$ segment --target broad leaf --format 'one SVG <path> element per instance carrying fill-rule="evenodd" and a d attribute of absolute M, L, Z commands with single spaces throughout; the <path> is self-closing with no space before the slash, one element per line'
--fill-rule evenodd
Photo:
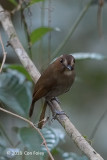
<path fill-rule="evenodd" d="M 11 64 L 6 64 L 5 66 L 4 64 L 4 69 L 8 69 L 9 68 L 13 70 L 16 70 L 21 73 L 27 78 L 25 79 L 32 81 L 31 77 L 30 76 L 23 66 L 22 65 L 18 65 L 17 63 L 17 65 L 15 64 L 9 65 Z"/>
<path fill-rule="evenodd" d="M 24 128 L 19 129 L 19 133 L 21 140 L 25 147 L 27 147 L 30 151 L 39 150 L 40 152 L 41 143 L 42 145 L 42 140 L 40 136 L 37 131 L 32 128 L 22 127 Z"/>
<path fill-rule="evenodd" d="M 1 128 L 0 131 L 0 148 L 3 149 L 6 147 L 6 142 L 1 132 Z"/>
<path fill-rule="evenodd" d="M 39 40 L 48 32 L 52 31 L 54 29 L 47 27 L 42 27 L 35 29 L 30 35 L 31 43 L 33 44 Z"/>
<path fill-rule="evenodd" d="M 11 72 L 7 73 L 4 73 L 0 74 L 0 101 L 9 108 L 15 112 L 23 116 L 26 116 L 27 117 L 32 95 L 31 90 L 31 82 L 29 82 L 25 81 L 25 77 L 21 74 L 18 72 L 14 72 L 14 74 Z"/>
<path fill-rule="evenodd" d="M 61 140 L 63 140 L 65 135 L 64 132 L 60 131 L 62 130 L 57 129 L 47 128 L 43 128 L 41 132 L 43 133 L 45 140 L 46 138 L 47 145 L 50 151 L 52 151 L 55 147 L 56 149 L 56 147 L 60 141 Z M 41 150 L 46 152 L 46 149 L 43 145 L 41 149 Z"/>
<path fill-rule="evenodd" d="M 26 127 L 19 129 L 19 133 L 21 140 L 25 146 L 31 150 L 31 151 L 35 149 L 36 149 L 44 153 L 44 152 L 47 153 L 47 151 L 44 145 L 40 145 L 44 142 L 43 141 L 37 131 L 31 128 L 27 128 Z M 48 149 L 51 151 L 57 146 L 61 139 L 64 139 L 65 134 L 61 131 L 58 129 L 47 128 L 43 128 L 41 131 L 47 143 Z"/>

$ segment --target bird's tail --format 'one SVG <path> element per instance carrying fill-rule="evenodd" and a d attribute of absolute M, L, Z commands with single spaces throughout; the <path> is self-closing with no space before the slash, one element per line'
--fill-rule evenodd
<path fill-rule="evenodd" d="M 45 116 L 45 114 L 47 106 L 47 102 L 45 100 L 42 110 L 39 121 L 38 126 L 39 129 L 42 129 L 43 126 L 46 122 L 46 120 L 44 120 Z"/>
<path fill-rule="evenodd" d="M 32 101 L 29 112 L 29 117 L 31 117 L 33 113 L 34 107 L 35 102 L 33 101 Z"/>

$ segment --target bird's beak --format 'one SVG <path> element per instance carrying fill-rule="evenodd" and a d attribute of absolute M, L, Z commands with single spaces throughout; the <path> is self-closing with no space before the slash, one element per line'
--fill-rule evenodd
<path fill-rule="evenodd" d="M 69 70 L 72 70 L 74 68 L 70 65 L 68 65 L 65 67 Z"/>

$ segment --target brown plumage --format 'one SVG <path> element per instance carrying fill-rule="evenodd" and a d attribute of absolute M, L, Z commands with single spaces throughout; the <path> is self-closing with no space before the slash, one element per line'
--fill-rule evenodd
<path fill-rule="evenodd" d="M 31 117 L 33 113 L 34 107 L 35 102 L 41 98 L 44 97 L 48 100 L 50 100 L 54 97 L 56 97 L 66 92 L 70 89 L 71 86 L 74 81 L 75 77 L 74 67 L 75 61 L 74 57 L 71 55 L 63 55 L 59 57 L 54 61 L 48 67 L 43 73 L 37 82 L 34 89 L 32 101 L 29 113 L 29 117 Z"/>

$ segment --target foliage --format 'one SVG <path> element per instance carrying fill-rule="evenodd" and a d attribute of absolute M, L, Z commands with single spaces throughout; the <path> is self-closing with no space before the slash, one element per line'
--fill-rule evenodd
<path fill-rule="evenodd" d="M 29 74 L 23 66 L 18 64 L 5 64 L 4 67 L 4 69 L 8 70 L 9 69 L 15 70 L 21 73 L 25 76 L 27 80 L 32 81 L 32 80 Z"/>
<path fill-rule="evenodd" d="M 10 70 L 6 73 L 2 73 L 0 76 L 0 100 L 6 107 L 19 114 L 26 117 L 28 116 L 28 111 L 30 104 L 32 95 L 31 90 L 31 82 L 26 81 L 25 77 L 23 77 L 25 76 L 19 73 L 19 72 Z"/>
<path fill-rule="evenodd" d="M 54 29 L 47 27 L 40 27 L 36 29 L 30 34 L 31 43 L 33 44 L 39 40 L 48 32 L 52 31 Z"/>
<path fill-rule="evenodd" d="M 29 6 L 34 4 L 38 2 L 45 1 L 43 0 L 31 0 L 29 4 Z"/>
<path fill-rule="evenodd" d="M 72 153 L 68 153 L 66 152 L 62 154 L 63 159 L 66 160 L 72 160 L 70 159 L 75 160 L 88 160 L 88 158 L 87 157 L 83 155 L 84 156 L 78 156 L 77 154 L 70 152 Z"/>
<path fill-rule="evenodd" d="M 0 154 L 3 149 L 2 156 L 3 157 L 9 159 L 15 158 L 15 160 L 22 160 L 23 153 L 26 160 L 29 156 L 27 155 L 30 155 L 30 159 L 33 160 L 34 158 L 38 158 L 36 159 L 40 160 L 48 158 L 48 155 L 46 149 L 42 143 L 44 141 L 42 141 L 40 136 L 34 129 L 27 127 L 23 127 L 22 128 L 18 128 L 14 129 L 18 131 L 16 131 L 16 137 L 20 137 L 17 139 L 20 141 L 20 145 L 15 147 L 16 148 L 10 147 L 9 147 L 5 144 L 5 140 L 2 136 L 2 143 L 4 140 L 4 144 L 0 143 L 0 149 L 1 147 Z M 69 153 L 62 151 L 64 150 L 59 149 L 58 145 L 64 138 L 65 134 L 61 131 L 58 129 L 49 128 L 45 128 L 41 131 L 45 139 L 46 139 L 47 145 L 50 151 L 52 151 L 53 155 L 56 154 L 56 150 L 58 155 L 59 154 L 62 160 L 68 160 L 72 158 L 74 160 L 88 160 L 86 156 L 78 156 L 77 154 L 73 153 Z"/>
<path fill-rule="evenodd" d="M 15 64 L 11 64 L 13 65 L 5 65 L 4 67 L 4 71 L 0 76 L 0 101 L 2 104 L 2 106 L 7 108 L 8 109 L 25 117 L 28 117 L 28 112 L 32 96 L 32 91 L 31 93 L 32 86 L 32 82 L 31 78 L 28 73 L 24 68 L 23 66 Z M 16 125 L 16 129 L 15 134 L 18 144 L 13 146 L 9 141 L 9 137 L 10 135 L 8 132 L 6 138 L 6 134 L 3 130 L 4 124 L 0 125 L 0 159 L 3 160 L 13 159 L 17 160 L 30 158 L 29 157 L 29 156 L 16 156 L 13 154 L 7 155 L 8 150 L 11 153 L 17 152 L 20 153 L 20 151 L 38 151 L 38 150 L 44 153 L 45 153 L 45 155 L 36 157 L 37 158 L 41 160 L 48 157 L 46 150 L 46 148 L 42 145 L 42 141 L 40 136 L 39 136 L 37 132 L 28 126 L 21 127 L 17 127 L 17 122 Z M 49 150 L 55 155 L 55 154 L 60 155 L 61 159 L 66 160 L 87 160 L 87 157 L 83 155 L 84 156 L 79 156 L 78 154 L 70 152 L 66 152 L 63 150 L 59 149 L 59 143 L 63 141 L 64 137 L 65 136 L 63 132 L 58 129 L 57 130 L 50 127 L 49 128 L 45 128 L 41 131 L 46 139 Z M 98 61 L 104 62 L 104 60 L 107 60 L 107 57 L 103 55 L 102 54 L 89 52 L 90 53 L 84 52 L 78 52 L 76 53 L 72 53 L 76 60 L 81 61 L 79 60 L 83 60 L 84 63 L 87 59 L 92 61 L 96 63 L 95 59 L 96 60 L 100 60 Z M 48 33 L 54 30 L 50 27 L 40 27 L 38 28 L 33 30 L 30 35 L 30 43 L 32 44 L 36 43 Z M 102 73 L 98 74 L 98 76 L 95 80 L 95 75 L 96 73 L 94 69 L 93 68 L 93 72 L 91 69 L 91 74 L 86 75 L 88 80 L 91 85 L 92 76 L 94 80 L 92 82 L 96 82 L 92 85 L 95 86 L 100 80 L 100 83 L 102 83 L 101 78 L 105 79 L 105 75 Z M 28 2 L 27 8 L 34 4 L 38 2 L 44 2 L 44 0 L 31 0 L 29 4 Z M 76 22 L 73 29 L 71 27 L 71 32 L 72 34 L 80 22 L 80 18 L 77 18 Z M 15 0 L 8 0 L 16 6 L 17 4 Z M 61 52 L 57 51 L 55 55 L 53 53 L 52 56 L 53 57 Z M 8 119 L 5 115 L 5 120 L 7 123 L 7 127 L 8 125 Z M 91 3 L 94 4 L 98 4 L 98 0 L 97 2 L 96 0 Z M 75 96 L 77 102 L 77 96 L 78 96 L 78 102 L 79 100 L 80 94 L 78 95 Z M 30 157 L 31 160 L 35 159 L 35 155 Z M 67 40 L 65 41 L 64 39 L 64 42 L 61 48 L 66 44 Z M 11 131 L 14 129 L 9 126 L 9 127 Z M 82 86 L 82 90 L 83 89 L 83 85 L 85 85 L 86 81 Z M 72 35 L 68 35 L 69 38 Z M 82 69 L 85 69 L 84 65 Z M 79 73 L 81 73 L 81 70 L 79 70 Z M 86 91 L 85 95 L 86 97 L 86 93 L 88 94 Z M 61 133 L 63 138 L 61 138 Z M 84 101 L 85 103 L 85 99 L 84 97 Z M 82 16 L 80 17 L 83 17 L 83 13 Z M 80 64 L 79 67 L 81 67 Z M 100 86 L 99 83 L 98 86 Z M 97 82 L 96 81 L 97 78 Z"/>
<path fill-rule="evenodd" d="M 16 0 L 9 0 L 9 3 L 10 1 L 13 5 L 17 6 L 17 4 Z"/>

